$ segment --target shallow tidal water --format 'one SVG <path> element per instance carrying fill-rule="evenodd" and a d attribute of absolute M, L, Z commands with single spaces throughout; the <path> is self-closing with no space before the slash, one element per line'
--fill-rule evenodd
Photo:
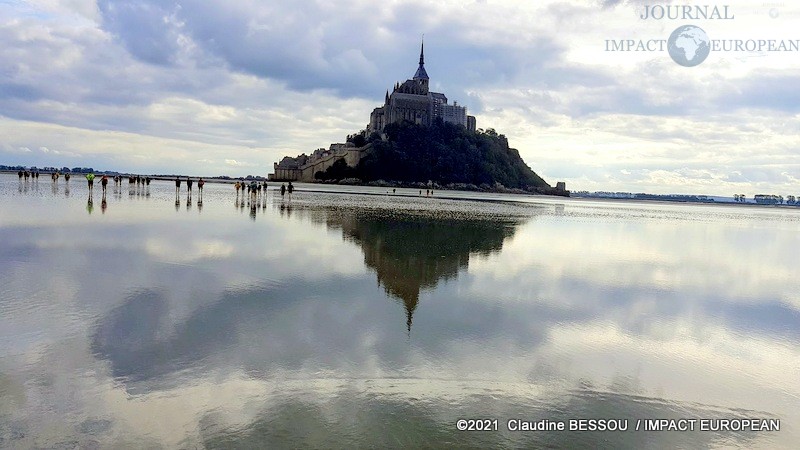
<path fill-rule="evenodd" d="M 20 183 L 15 175 L 0 174 L 0 448 L 461 448 L 516 447 L 579 448 L 796 448 L 800 433 L 800 210 L 775 208 L 623 202 L 436 191 L 434 198 L 419 197 L 418 190 L 326 186 L 300 185 L 290 200 L 271 189 L 254 207 L 238 200 L 232 185 L 207 184 L 201 204 L 196 189 L 190 204 L 184 187 L 176 205 L 173 183 L 154 181 L 149 188 L 110 187 L 104 205 L 98 178 L 90 205 L 84 179 Z M 636 431 L 639 419 L 780 419 L 780 431 L 700 431 Z M 627 431 L 570 431 L 571 420 L 616 419 Z M 565 431 L 509 431 L 508 420 L 564 422 Z M 458 431 L 458 419 L 498 419 L 496 431 Z"/>

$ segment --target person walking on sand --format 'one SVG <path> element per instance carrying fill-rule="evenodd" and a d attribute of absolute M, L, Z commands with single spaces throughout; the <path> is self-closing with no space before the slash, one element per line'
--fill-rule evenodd
<path fill-rule="evenodd" d="M 283 198 L 286 192 L 286 188 L 285 184 L 282 184 L 280 190 L 282 198 Z"/>
<path fill-rule="evenodd" d="M 236 192 L 236 193 L 238 199 L 240 189 L 241 187 L 240 182 L 237 180 L 234 185 Z"/>
<path fill-rule="evenodd" d="M 259 193 L 259 187 L 257 182 L 255 181 L 251 181 L 250 185 L 251 195 L 252 197 L 257 198 L 257 197 Z"/>
<path fill-rule="evenodd" d="M 175 181 L 176 191 L 176 198 L 179 194 L 179 193 L 181 185 L 181 181 L 179 177 L 176 177 Z"/>
<path fill-rule="evenodd" d="M 199 194 L 202 195 L 204 183 L 205 183 L 202 177 L 198 181 L 198 186 Z"/>
<path fill-rule="evenodd" d="M 288 186 L 288 192 L 291 199 L 291 194 L 293 193 L 294 189 L 294 187 L 291 181 L 289 181 Z"/>
<path fill-rule="evenodd" d="M 191 196 L 192 192 L 193 183 L 192 179 L 187 177 L 187 181 L 188 195 Z"/>
<path fill-rule="evenodd" d="M 20 180 L 21 181 L 24 175 L 23 171 L 19 170 L 21 171 L 18 171 L 18 176 Z"/>
<path fill-rule="evenodd" d="M 65 176 L 65 182 L 68 183 L 70 179 L 70 175 L 69 173 L 65 173 L 64 178 Z"/>
<path fill-rule="evenodd" d="M 95 176 L 94 174 L 90 172 L 86 176 L 88 187 L 89 192 L 91 193 L 93 190 L 93 183 Z"/>
<path fill-rule="evenodd" d="M 107 195 L 106 194 L 107 189 L 108 179 L 107 175 L 103 175 L 101 179 L 102 193 L 103 196 Z"/>

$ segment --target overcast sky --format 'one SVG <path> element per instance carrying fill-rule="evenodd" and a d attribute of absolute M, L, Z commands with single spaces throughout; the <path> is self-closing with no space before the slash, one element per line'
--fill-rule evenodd
<path fill-rule="evenodd" d="M 800 53 L 712 53 L 703 64 L 689 69 L 674 63 L 666 52 L 606 52 L 605 39 L 666 39 L 678 25 L 693 24 L 702 27 L 712 39 L 800 39 L 800 6 L 792 2 L 728 1 L 734 20 L 640 20 L 641 2 L 607 1 L 347 1 L 71 0 L 0 1 L 0 164 L 80 166 L 148 173 L 176 172 L 194 175 L 265 175 L 282 155 L 308 153 L 366 127 L 370 113 L 394 82 L 410 78 L 416 70 L 421 35 L 425 33 L 426 65 L 433 89 L 468 107 L 481 128 L 493 128 L 506 135 L 525 161 L 551 184 L 563 180 L 571 190 L 617 190 L 660 193 L 754 194 L 771 193 L 800 195 Z"/>

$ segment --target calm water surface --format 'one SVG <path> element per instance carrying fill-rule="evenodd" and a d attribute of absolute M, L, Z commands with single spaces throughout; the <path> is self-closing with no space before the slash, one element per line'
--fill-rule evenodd
<path fill-rule="evenodd" d="M 103 205 L 98 182 L 90 205 L 83 179 L 20 183 L 15 175 L 0 175 L 0 448 L 359 448 L 391 447 L 728 448 L 796 448 L 800 432 L 800 210 L 601 201 L 439 192 L 436 198 L 420 198 L 416 189 L 389 195 L 381 188 L 345 188 L 347 195 L 325 186 L 304 186 L 289 200 L 272 191 L 254 207 L 238 202 L 232 186 L 207 184 L 203 200 L 175 199 L 174 184 L 156 181 L 147 189 L 111 188 Z M 780 419 L 780 431 L 635 432 L 637 419 Z M 510 432 L 505 423 L 510 420 L 628 419 L 626 432 Z M 457 431 L 460 418 L 499 419 L 498 432 Z"/>

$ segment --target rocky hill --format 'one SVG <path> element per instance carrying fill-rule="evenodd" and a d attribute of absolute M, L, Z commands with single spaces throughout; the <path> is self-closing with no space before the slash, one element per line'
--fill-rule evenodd
<path fill-rule="evenodd" d="M 354 167 L 348 167 L 343 161 L 315 174 L 315 178 L 321 180 L 339 180 L 347 178 L 357 178 L 365 182 L 380 180 L 404 183 L 433 182 L 440 186 L 455 185 L 471 185 L 493 189 L 497 187 L 549 193 L 554 190 L 524 162 L 516 149 L 510 148 L 506 137 L 492 129 L 472 132 L 461 126 L 439 120 L 428 126 L 405 122 L 389 124 L 384 128 L 384 136 L 374 133 L 367 137 L 363 131 L 347 138 L 358 147 L 371 142 L 372 150 Z"/>

